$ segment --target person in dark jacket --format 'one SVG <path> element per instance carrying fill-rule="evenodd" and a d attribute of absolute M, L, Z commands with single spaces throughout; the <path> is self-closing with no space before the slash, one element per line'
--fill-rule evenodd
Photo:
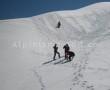
<path fill-rule="evenodd" d="M 61 24 L 60 20 L 57 24 L 57 27 L 55 28 L 60 28 Z"/>
<path fill-rule="evenodd" d="M 72 61 L 73 57 L 74 59 L 75 53 L 71 51 L 67 51 L 69 52 L 67 53 L 69 61 Z"/>
<path fill-rule="evenodd" d="M 58 52 L 58 48 L 56 43 L 53 47 L 54 51 L 54 55 L 53 59 L 54 61 L 57 53 L 59 58 L 60 58 L 60 53 Z"/>
<path fill-rule="evenodd" d="M 68 59 L 68 52 L 70 49 L 69 45 L 67 43 L 66 46 L 65 44 L 63 48 L 65 52 L 65 59 Z"/>

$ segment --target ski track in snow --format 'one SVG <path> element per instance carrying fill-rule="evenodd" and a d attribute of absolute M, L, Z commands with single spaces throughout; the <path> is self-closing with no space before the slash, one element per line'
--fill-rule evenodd
<path fill-rule="evenodd" d="M 44 88 L 46 88 L 44 84 L 41 76 L 39 75 L 37 71 L 33 69 L 33 71 L 35 75 L 38 79 L 39 82 L 41 86 L 41 90 L 47 90 Z"/>

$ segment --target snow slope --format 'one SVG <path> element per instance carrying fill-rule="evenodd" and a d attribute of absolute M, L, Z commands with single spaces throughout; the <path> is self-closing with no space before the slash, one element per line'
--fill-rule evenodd
<path fill-rule="evenodd" d="M 109 48 L 110 44 L 110 29 L 110 2 L 104 2 L 98 3 L 73 11 L 64 11 L 52 12 L 28 18 L 15 19 L 7 20 L 0 20 L 0 90 L 110 90 L 110 58 L 109 54 L 110 50 Z M 43 65 L 42 63 L 52 60 L 53 54 L 53 48 L 54 43 L 58 43 L 59 49 L 62 57 L 64 54 L 62 48 L 64 44 L 68 43 L 72 51 L 74 51 L 76 55 L 73 61 L 67 63 L 63 63 L 63 58 L 57 60 L 47 64 Z M 61 28 L 57 29 L 56 26 L 59 19 L 61 22 Z"/>

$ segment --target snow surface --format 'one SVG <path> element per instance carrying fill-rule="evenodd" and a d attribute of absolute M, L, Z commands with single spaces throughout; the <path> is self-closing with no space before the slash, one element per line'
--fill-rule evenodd
<path fill-rule="evenodd" d="M 7 20 L 0 20 L 0 90 L 110 90 L 110 54 L 109 56 L 110 50 L 110 2 L 103 2 L 102 3 L 98 3 L 73 11 L 64 11 L 52 12 L 28 18 L 15 19 Z M 53 57 L 53 48 L 54 43 L 58 43 L 59 49 L 61 56 L 64 56 L 64 52 L 62 48 L 64 44 L 69 43 L 71 50 L 75 52 L 76 56 L 74 58 L 71 62 L 64 63 L 63 57 L 52 62 L 51 61 Z M 56 26 L 59 19 L 61 22 L 61 28 L 57 29 Z M 51 62 L 47 64 L 42 64 L 49 61 Z"/>

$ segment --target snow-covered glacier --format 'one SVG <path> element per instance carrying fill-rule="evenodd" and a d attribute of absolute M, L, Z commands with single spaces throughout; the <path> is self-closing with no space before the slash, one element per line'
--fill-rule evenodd
<path fill-rule="evenodd" d="M 110 90 L 110 54 L 109 56 L 110 50 L 110 2 L 100 2 L 102 3 L 97 3 L 80 9 L 67 11 L 61 11 L 51 12 L 27 18 L 12 19 L 6 20 L 0 20 L 0 90 Z M 63 59 L 62 58 L 52 62 L 44 65 L 43 63 L 47 62 L 52 60 L 53 56 L 53 45 L 57 42 L 59 49 L 60 54 L 61 52 L 61 56 L 64 56 L 63 45 L 67 43 L 70 45 L 70 49 L 75 52 L 75 57 L 71 62 L 65 63 L 61 63 Z M 55 28 L 59 20 L 61 23 L 61 28 Z"/>

